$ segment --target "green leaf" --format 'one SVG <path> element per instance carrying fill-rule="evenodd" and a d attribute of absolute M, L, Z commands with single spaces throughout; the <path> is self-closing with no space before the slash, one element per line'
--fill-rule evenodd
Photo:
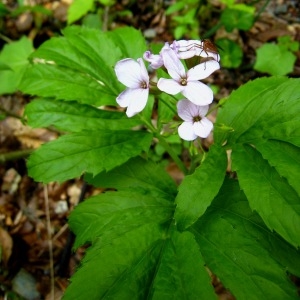
<path fill-rule="evenodd" d="M 220 147 L 213 145 L 210 149 L 206 158 L 202 164 L 196 170 L 192 175 L 186 176 L 179 187 L 179 191 L 176 200 L 177 205 L 175 213 L 175 218 L 179 229 L 182 230 L 192 225 L 206 210 L 218 192 L 223 182 L 227 165 L 227 158 L 225 150 Z"/>
<path fill-rule="evenodd" d="M 291 244 L 298 246 L 300 242 L 299 236 L 296 229 L 300 224 L 299 191 L 297 180 L 299 176 L 299 164 L 298 159 L 300 151 L 300 80 L 283 78 L 262 78 L 247 84 L 232 94 L 219 113 L 214 133 L 216 143 L 225 144 L 228 149 L 232 149 L 232 164 L 237 173 L 241 187 L 244 191 L 249 201 L 251 208 L 257 210 L 268 227 L 278 233 Z M 228 133 L 222 130 L 221 125 L 232 128 L 232 132 Z M 281 213 L 285 209 L 285 214 Z"/>
<path fill-rule="evenodd" d="M 144 52 L 147 50 L 146 43 L 141 31 L 135 29 L 131 27 L 121 27 L 109 32 L 108 35 L 121 50 L 122 52 L 122 58 L 131 58 L 135 59 L 140 58 L 142 57 Z"/>
<path fill-rule="evenodd" d="M 236 9 L 232 8 L 227 8 L 222 12 L 221 17 L 221 22 L 224 26 L 227 32 L 232 32 L 235 28 L 239 29 L 244 30 L 249 30 L 252 26 L 254 22 L 254 14 L 249 12 L 245 10 Z"/>
<path fill-rule="evenodd" d="M 67 300 L 76 299 L 80 300 L 115 299 L 122 299 L 126 300 L 137 299 L 146 299 L 159 257 L 164 237 L 164 231 L 158 224 L 149 224 L 143 224 L 113 239 L 102 238 L 97 240 L 87 252 L 78 271 L 72 276 L 71 283 L 68 287 L 64 295 L 63 299 Z M 98 214 L 93 214 L 96 219 Z"/>
<path fill-rule="evenodd" d="M 250 146 L 238 147 L 232 151 L 232 161 L 233 169 L 237 172 L 241 188 L 243 189 L 249 201 L 250 207 L 254 210 L 258 212 L 268 227 L 277 232 L 285 239 L 293 245 L 299 248 L 300 244 L 299 230 L 300 226 L 300 212 L 299 197 L 293 188 L 289 185 L 285 179 L 281 177 L 275 169 L 269 165 L 268 161 L 264 160 L 259 152 Z"/>
<path fill-rule="evenodd" d="M 143 151 L 147 151 L 150 145 L 152 139 L 152 135 L 146 132 L 136 131 L 110 131 L 106 130 L 105 132 L 101 131 L 88 131 L 66 135 L 59 138 L 59 139 L 44 145 L 33 153 L 28 160 L 28 167 L 30 176 L 36 180 L 41 182 L 62 181 L 80 176 L 85 172 L 89 172 L 95 175 L 105 170 L 110 170 L 117 166 L 122 164 L 132 157 L 139 155 Z"/>
<path fill-rule="evenodd" d="M 86 181 L 94 186 L 105 188 L 114 188 L 120 190 L 131 190 L 138 191 L 142 194 L 152 194 L 154 197 L 158 195 L 166 197 L 166 199 L 171 196 L 172 202 L 177 192 L 177 188 L 172 178 L 157 164 L 153 162 L 145 160 L 139 157 L 130 160 L 121 166 L 117 167 L 110 171 L 101 173 L 94 177 L 89 174 L 85 176 Z M 157 176 L 153 176 L 154 173 Z"/>
<path fill-rule="evenodd" d="M 215 142 L 221 145 L 225 143 L 233 145 L 240 136 L 255 124 L 260 117 L 267 113 L 273 103 L 282 102 L 281 98 L 277 98 L 279 94 L 274 90 L 289 79 L 282 77 L 274 77 L 272 78 L 260 78 L 253 81 L 250 81 L 246 84 L 242 86 L 237 90 L 232 92 L 230 96 L 226 101 L 225 105 L 218 112 L 217 122 L 214 127 L 214 136 Z M 288 93 L 289 88 L 286 88 L 283 93 Z M 225 130 L 223 128 L 231 128 L 231 131 Z M 275 125 L 271 123 L 271 127 Z"/>
<path fill-rule="evenodd" d="M 237 299 L 257 300 L 255 299 L 298 299 L 296 288 L 288 279 L 285 268 L 287 266 L 290 271 L 299 270 L 300 254 L 296 249 L 286 243 L 275 234 L 267 230 L 260 218 L 254 213 L 250 209 L 243 193 L 235 180 L 226 180 L 218 196 L 206 212 L 191 229 L 195 235 L 205 261 L 212 272 L 217 275 L 225 286 L 229 289 Z"/>
<path fill-rule="evenodd" d="M 69 7 L 67 17 L 68 24 L 70 24 L 76 21 L 85 15 L 88 11 L 92 10 L 94 4 L 94 0 L 74 0 Z"/>
<path fill-rule="evenodd" d="M 295 61 L 297 59 L 295 55 L 289 51 L 276 45 L 266 43 L 256 50 L 257 58 L 256 63 L 255 61 L 254 69 L 260 72 L 264 72 L 273 75 L 285 75 L 293 71 Z M 275 61 L 281 63 L 274 63 Z"/>
<path fill-rule="evenodd" d="M 25 113 L 28 123 L 32 127 L 45 127 L 53 125 L 60 130 L 71 132 L 78 132 L 88 130 L 92 131 L 95 130 L 120 130 L 129 129 L 141 123 L 137 118 L 128 118 L 125 114 L 120 112 L 103 110 L 95 108 L 89 105 L 79 104 L 75 102 L 68 102 L 45 99 L 39 99 L 32 102 L 26 106 Z"/>
<path fill-rule="evenodd" d="M 143 192 L 126 190 L 127 191 L 108 192 L 95 196 L 78 205 L 72 213 L 69 219 L 70 226 L 77 236 L 75 246 L 76 247 L 88 242 L 92 244 L 88 250 L 80 267 L 72 278 L 71 282 L 65 294 L 63 299 L 102 299 L 106 298 L 117 299 L 194 299 L 198 298 L 209 299 L 216 299 L 210 279 L 194 237 L 189 232 L 179 233 L 171 224 L 174 211 L 174 203 L 165 198 L 173 198 L 172 194 L 166 197 L 166 190 L 152 195 Z M 150 172 L 150 164 L 140 159 L 140 164 L 145 164 L 146 173 L 142 175 L 143 179 L 147 177 L 149 190 L 156 188 L 157 176 L 156 169 Z M 136 161 L 131 166 L 131 176 L 138 178 L 142 170 Z"/>
<path fill-rule="evenodd" d="M 111 94 L 105 87 L 87 74 L 79 73 L 71 69 L 59 67 L 55 65 L 42 65 L 38 64 L 30 67 L 27 69 L 20 86 L 21 92 L 29 94 L 44 97 L 52 97 L 59 100 L 64 100 L 71 101 L 75 100 L 81 103 L 95 105 L 95 106 L 115 104 L 116 95 Z"/>
<path fill-rule="evenodd" d="M 230 68 L 235 68 L 239 67 L 242 62 L 243 56 L 243 52 L 240 46 L 234 42 L 226 38 L 222 38 L 224 39 L 219 39 L 216 41 L 216 45 L 220 48 L 221 64 L 223 67 Z"/>
<path fill-rule="evenodd" d="M 180 233 L 174 230 L 170 239 L 165 242 L 163 255 L 154 280 L 152 292 L 150 296 L 153 299 L 217 299 L 217 297 L 213 289 L 210 278 L 207 271 L 204 267 L 205 264 L 202 257 L 194 237 L 191 233 L 187 232 Z"/>
<path fill-rule="evenodd" d="M 255 146 L 258 150 L 268 162 L 270 166 L 274 166 L 279 175 L 287 179 L 288 182 L 298 194 L 300 196 L 299 176 L 300 172 L 300 148 L 288 143 L 278 141 L 274 140 L 270 140 L 259 143 L 255 143 Z"/>
<path fill-rule="evenodd" d="M 166 200 L 164 193 L 162 196 L 158 193 L 154 196 L 149 194 L 145 195 L 135 191 L 120 191 L 116 192 L 106 192 L 88 199 L 77 207 L 71 215 L 69 221 L 71 228 L 76 234 L 76 241 L 74 247 L 76 248 L 88 242 L 94 243 L 98 238 L 110 240 L 113 240 L 129 231 L 134 230 L 143 225 L 150 224 L 154 226 L 164 223 L 170 219 L 174 210 L 174 206 L 173 201 Z"/>
<path fill-rule="evenodd" d="M 33 61 L 39 63 L 34 65 L 29 69 L 24 77 L 24 83 L 22 86 L 24 92 L 44 97 L 66 98 L 66 100 L 77 100 L 80 102 L 101 105 L 107 104 L 111 105 L 115 104 L 115 99 L 120 92 L 124 87 L 118 82 L 113 68 L 115 64 L 121 57 L 121 52 L 119 47 L 106 34 L 90 28 L 72 26 L 63 30 L 65 37 L 53 38 L 43 44 L 39 48 L 31 57 Z M 65 84 L 67 89 L 62 89 L 61 82 Z M 96 91 L 85 91 L 90 87 Z M 81 98 L 86 98 L 82 102 Z M 110 53 L 109 57 L 106 53 Z M 79 93 L 77 97 L 77 89 Z"/>
<path fill-rule="evenodd" d="M 2 67 L 0 71 L 0 83 L 1 81 L 0 90 L 0 94 L 13 93 L 17 91 L 22 77 L 28 64 L 28 56 L 32 53 L 33 49 L 32 41 L 26 37 L 22 37 L 19 41 L 14 42 L 5 45 L 0 55 L 0 63 Z"/>

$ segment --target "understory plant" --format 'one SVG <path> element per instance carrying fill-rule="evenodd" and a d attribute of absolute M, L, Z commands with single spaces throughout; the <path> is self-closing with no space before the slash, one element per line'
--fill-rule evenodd
<path fill-rule="evenodd" d="M 264 77 L 248 82 L 214 106 L 212 89 L 202 80 L 219 71 L 221 61 L 217 53 L 205 47 L 204 41 L 177 41 L 165 44 L 158 54 L 147 50 L 144 39 L 139 31 L 126 27 L 105 33 L 84 27 L 71 26 L 63 30 L 63 36 L 52 38 L 39 47 L 30 57 L 31 64 L 27 68 L 21 83 L 22 92 L 39 97 L 26 106 L 25 116 L 28 124 L 33 127 L 53 126 L 62 133 L 58 139 L 45 144 L 32 153 L 27 163 L 30 176 L 41 182 L 63 181 L 81 176 L 90 184 L 106 191 L 83 201 L 70 213 L 69 224 L 76 237 L 74 249 L 84 245 L 89 246 L 64 295 L 64 299 L 218 299 L 212 284 L 212 276 L 217 276 L 224 286 L 238 299 L 298 299 L 294 278 L 300 275 L 300 184 L 300 80 L 283 77 Z M 175 183 L 159 161 L 154 162 L 152 153 L 156 145 L 164 147 L 168 159 L 175 164 L 183 175 L 183 181 Z M 207 150 L 203 149 L 201 139 L 213 134 L 213 142 Z M 180 152 L 174 150 L 170 137 L 176 137 L 180 141 Z M 213 125 L 210 113 L 218 107 L 217 118 Z"/>

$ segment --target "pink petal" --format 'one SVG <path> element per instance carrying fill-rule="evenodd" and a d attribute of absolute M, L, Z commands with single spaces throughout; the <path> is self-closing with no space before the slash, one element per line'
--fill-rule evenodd
<path fill-rule="evenodd" d="M 141 63 L 129 58 L 120 61 L 116 64 L 115 69 L 115 70 L 118 80 L 126 86 L 132 88 L 140 88 L 140 86 L 141 82 L 146 80 L 148 83 L 149 79 L 148 75 L 147 74 L 148 79 L 146 78 L 145 77 L 144 70 L 141 69 Z"/>
<path fill-rule="evenodd" d="M 150 83 L 149 82 L 149 77 L 148 72 L 145 65 L 143 60 L 142 58 L 138 58 L 137 61 L 139 63 L 140 67 L 140 78 L 142 82 Z"/>
<path fill-rule="evenodd" d="M 120 107 L 128 107 L 126 113 L 128 117 L 131 117 L 136 114 L 143 110 L 146 105 L 148 97 L 149 91 L 148 89 L 134 89 L 128 88 L 119 95 L 116 100 Z"/>
<path fill-rule="evenodd" d="M 187 85 L 188 86 L 185 86 L 182 92 L 182 93 L 186 98 L 192 102 L 197 105 L 206 105 L 210 104 L 213 100 L 213 93 L 211 89 L 206 85 L 198 81 L 189 81 Z"/>
<path fill-rule="evenodd" d="M 200 80 L 206 78 L 215 71 L 221 68 L 218 62 L 214 60 L 211 60 L 200 64 L 192 68 L 187 72 L 187 76 L 188 80 Z"/>
<path fill-rule="evenodd" d="M 149 92 L 149 90 L 147 89 L 135 89 L 134 92 L 132 100 L 130 102 L 128 107 L 126 111 L 126 115 L 129 117 L 131 117 L 142 111 L 145 107 L 147 103 Z"/>
<path fill-rule="evenodd" d="M 209 105 L 205 105 L 201 106 L 197 106 L 197 115 L 201 117 L 201 118 L 205 117 L 209 109 Z"/>
<path fill-rule="evenodd" d="M 193 117 L 198 115 L 198 106 L 197 106 L 190 101 L 185 99 L 177 102 L 177 109 L 179 117 L 185 121 L 189 122 L 193 122 Z"/>
<path fill-rule="evenodd" d="M 186 74 L 185 69 L 183 65 L 177 56 L 177 55 L 173 50 L 169 48 L 170 49 L 165 49 L 161 51 L 161 52 L 163 59 L 165 68 L 166 67 L 169 74 L 172 78 L 178 81 L 183 77 L 186 77 Z"/>
<path fill-rule="evenodd" d="M 191 122 L 183 122 L 178 128 L 178 133 L 181 138 L 185 140 L 190 141 L 195 140 L 197 137 L 193 130 L 193 123 Z"/>
<path fill-rule="evenodd" d="M 202 138 L 204 138 L 208 137 L 213 128 L 213 123 L 208 119 L 204 117 L 200 122 L 195 122 L 193 125 L 193 130 L 196 135 Z"/>
<path fill-rule="evenodd" d="M 173 95 L 177 94 L 183 90 L 183 86 L 179 84 L 179 83 L 172 79 L 170 79 L 160 78 L 157 84 L 157 86 L 160 90 L 169 94 Z"/>

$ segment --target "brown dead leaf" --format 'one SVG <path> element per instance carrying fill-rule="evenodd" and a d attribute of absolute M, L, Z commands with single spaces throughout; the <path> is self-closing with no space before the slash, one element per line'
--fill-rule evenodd
<path fill-rule="evenodd" d="M 6 265 L 12 253 L 13 241 L 11 237 L 7 231 L 1 227 L 0 228 L 0 241 L 1 251 L 2 257 L 1 258 L 5 266 Z"/>

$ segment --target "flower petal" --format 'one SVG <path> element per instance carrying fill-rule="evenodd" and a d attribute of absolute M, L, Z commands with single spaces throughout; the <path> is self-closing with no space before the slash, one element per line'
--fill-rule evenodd
<path fill-rule="evenodd" d="M 147 103 L 149 92 L 149 90 L 147 89 L 135 89 L 134 91 L 132 100 L 130 102 L 128 107 L 126 111 L 126 115 L 129 117 L 131 117 L 142 111 L 145 107 Z"/>
<path fill-rule="evenodd" d="M 181 138 L 185 140 L 190 141 L 195 140 L 197 137 L 193 130 L 193 123 L 191 122 L 183 122 L 178 128 L 178 133 Z"/>
<path fill-rule="evenodd" d="M 183 86 L 181 85 L 176 81 L 172 79 L 170 79 L 160 78 L 157 84 L 157 86 L 160 90 L 169 94 L 173 95 L 177 94 L 183 90 Z"/>
<path fill-rule="evenodd" d="M 118 96 L 116 100 L 120 107 L 128 107 L 126 113 L 128 117 L 131 117 L 136 114 L 143 110 L 146 105 L 149 93 L 149 89 L 134 89 L 128 88 Z"/>
<path fill-rule="evenodd" d="M 208 137 L 213 128 L 213 124 L 208 118 L 204 117 L 200 122 L 195 122 L 193 125 L 193 132 L 198 136 L 202 138 L 204 138 Z"/>
<path fill-rule="evenodd" d="M 177 109 L 179 117 L 185 121 L 189 122 L 193 122 L 193 117 L 198 116 L 198 106 L 194 104 L 190 101 L 186 99 L 184 99 L 177 102 Z"/>
<path fill-rule="evenodd" d="M 211 89 L 206 85 L 198 81 L 188 81 L 188 82 L 187 86 L 185 86 L 182 92 L 182 93 L 186 98 L 192 102 L 197 105 L 206 105 L 210 104 L 213 100 L 213 93 Z"/>
<path fill-rule="evenodd" d="M 142 69 L 141 62 L 138 62 L 130 58 L 126 58 L 118 62 L 115 67 L 115 70 L 118 80 L 126 86 L 132 88 L 140 88 L 141 82 L 145 81 L 148 82 L 149 80 L 149 76 L 145 77 L 144 70 Z"/>
<path fill-rule="evenodd" d="M 116 99 L 116 103 L 117 102 L 119 106 L 123 107 L 127 107 L 129 104 L 135 89 L 127 88 L 126 90 L 120 93 Z"/>
<path fill-rule="evenodd" d="M 192 68 L 187 72 L 187 76 L 188 80 L 200 80 L 206 78 L 215 71 L 221 68 L 218 62 L 214 60 L 211 60 L 200 64 L 199 64 Z"/>
<path fill-rule="evenodd" d="M 182 63 L 175 52 L 170 48 L 166 48 L 161 51 L 162 56 L 163 58 L 165 68 L 166 67 L 169 74 L 172 78 L 178 81 L 179 81 L 181 78 L 186 77 L 186 72 L 184 67 Z"/>
<path fill-rule="evenodd" d="M 146 61 L 150 62 L 150 66 L 154 69 L 156 69 L 160 68 L 163 64 L 163 60 L 161 55 L 153 54 L 152 55 L 151 51 L 146 51 L 143 56 L 143 57 Z"/>

